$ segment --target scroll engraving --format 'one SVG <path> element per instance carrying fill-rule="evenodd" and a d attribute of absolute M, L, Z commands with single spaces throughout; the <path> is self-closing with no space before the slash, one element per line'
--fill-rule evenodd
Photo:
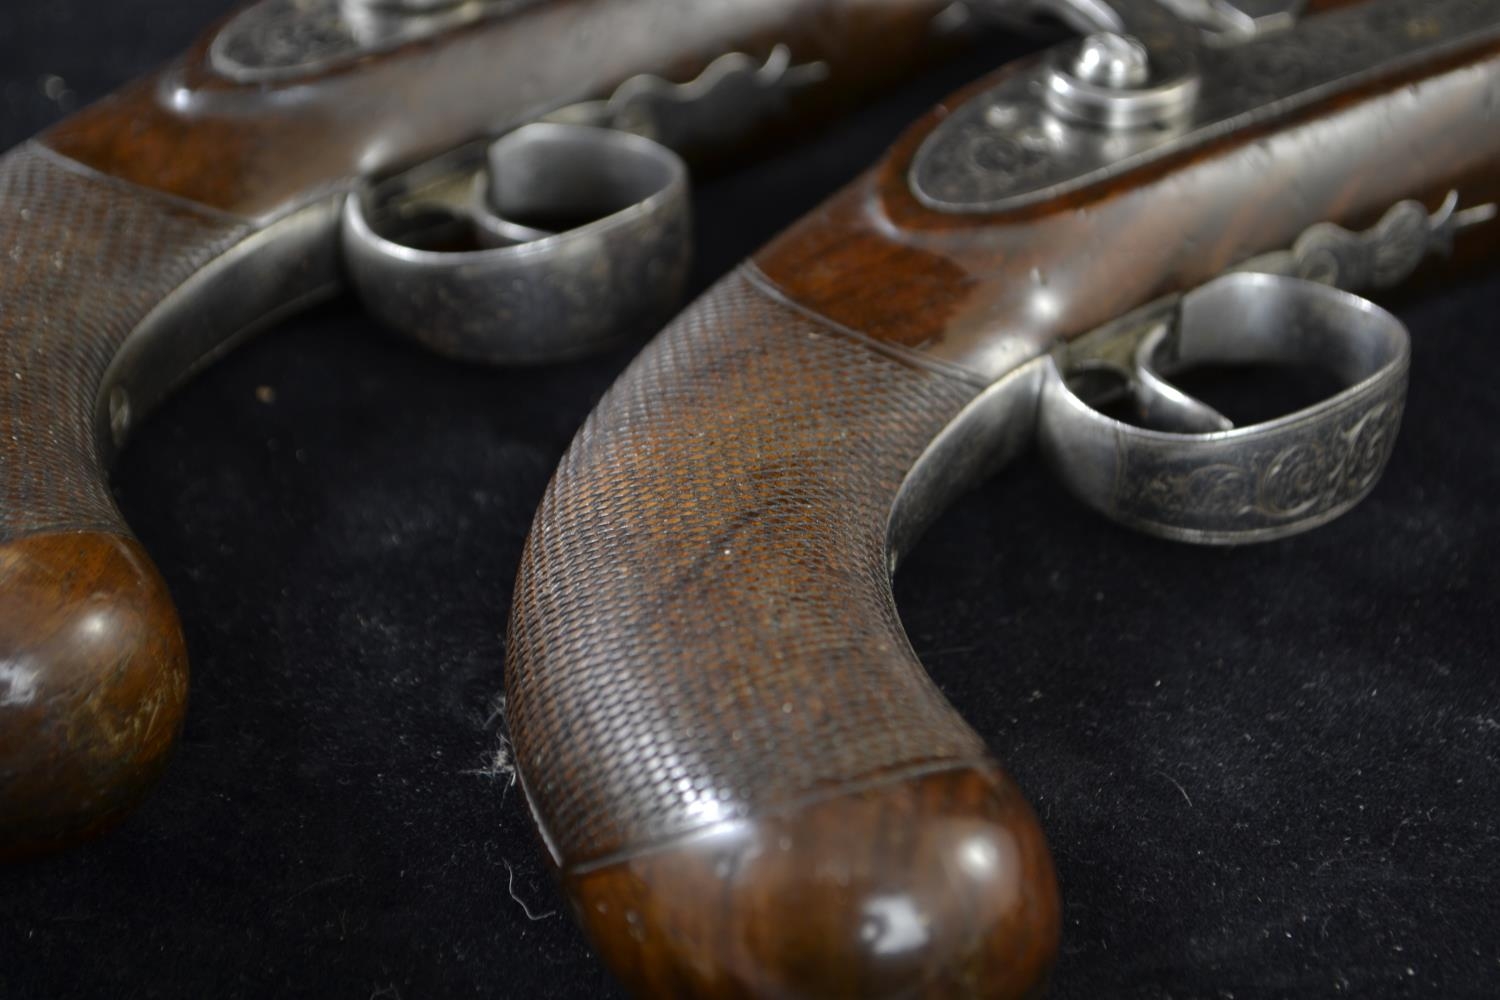
<path fill-rule="evenodd" d="M 1154 520 L 1188 518 L 1217 530 L 1269 527 L 1290 521 L 1302 521 L 1332 514 L 1359 500 L 1373 488 L 1390 456 L 1403 412 L 1400 393 L 1387 393 L 1342 419 L 1291 427 L 1261 448 L 1247 450 L 1233 461 L 1195 467 L 1174 458 L 1166 449 L 1149 457 L 1133 451 L 1134 467 L 1120 469 L 1115 500 L 1122 513 Z"/>

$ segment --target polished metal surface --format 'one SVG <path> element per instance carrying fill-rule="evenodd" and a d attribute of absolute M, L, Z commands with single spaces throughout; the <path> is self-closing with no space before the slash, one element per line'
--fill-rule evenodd
<path fill-rule="evenodd" d="M 828 79 L 829 69 L 823 62 L 796 64 L 786 45 L 776 45 L 763 63 L 743 53 L 728 53 L 713 61 L 697 78 L 681 84 L 645 73 L 628 79 L 607 99 L 568 106 L 548 115 L 545 120 L 621 129 L 649 138 L 683 154 L 725 143 L 752 130 L 757 123 L 787 111 L 788 103 L 810 87 Z"/>
<path fill-rule="evenodd" d="M 1419 202 L 1408 200 L 1393 206 L 1374 226 L 1363 232 L 1354 232 L 1332 223 L 1320 223 L 1308 228 L 1289 251 L 1266 255 L 1246 263 L 1242 269 L 1293 275 L 1352 291 L 1363 291 L 1394 287 L 1410 276 L 1428 255 L 1450 253 L 1455 235 L 1464 229 L 1496 219 L 1497 205 L 1485 204 L 1459 210 L 1459 194 L 1451 191 L 1441 206 L 1432 214 Z"/>
<path fill-rule="evenodd" d="M 138 422 L 172 389 L 252 335 L 319 300 L 336 294 L 342 285 L 335 237 L 341 199 L 329 196 L 247 237 L 203 268 L 164 299 L 136 326 L 104 373 L 97 397 L 94 426 L 100 454 L 107 466 Z"/>
<path fill-rule="evenodd" d="M 1262 36 L 1290 28 L 1306 5 L 1306 0 L 1160 0 L 1164 5 L 1173 9 L 1181 16 L 1211 33 L 1211 38 L 1222 41 L 1239 42 L 1251 37 Z"/>
<path fill-rule="evenodd" d="M 1131 36 L 1110 32 L 1097 32 L 1085 37 L 1070 68 L 1073 75 L 1085 83 L 1116 89 L 1137 88 L 1146 84 L 1150 75 L 1149 54 L 1143 44 Z"/>
<path fill-rule="evenodd" d="M 1047 111 L 1063 122 L 1075 122 L 1111 131 L 1170 127 L 1188 116 L 1200 90 L 1198 77 L 1189 61 L 1160 60 L 1171 68 L 1164 74 L 1155 64 L 1147 47 L 1134 36 L 1112 32 L 1096 32 L 1086 37 L 1072 53 L 1065 47 L 1052 55 L 1044 78 L 1043 101 Z"/>
<path fill-rule="evenodd" d="M 1283 418 L 1245 427 L 1196 433 L 1176 433 L 1143 428 L 1103 415 L 1078 396 L 1055 363 L 1048 372 L 1039 402 L 1039 440 L 1044 456 L 1069 489 L 1089 506 L 1122 523 L 1153 534 L 1198 543 L 1232 544 L 1281 538 L 1323 524 L 1352 507 L 1374 487 L 1391 453 L 1404 403 L 1411 346 L 1405 328 L 1388 312 L 1351 294 L 1300 279 L 1246 272 L 1225 276 L 1184 297 L 1170 333 L 1159 327 L 1143 343 L 1135 361 L 1138 369 L 1157 372 L 1213 364 L 1312 364 L 1334 374 L 1346 388 L 1327 400 Z"/>
<path fill-rule="evenodd" d="M 914 462 L 896 496 L 886 525 L 891 574 L 931 524 L 960 494 L 977 485 L 1024 452 L 1035 441 L 1037 405 L 1051 359 L 1038 357 L 988 387 L 959 413 Z"/>
<path fill-rule="evenodd" d="M 346 208 L 343 229 L 347 270 L 368 308 L 387 326 L 449 356 L 498 364 L 566 359 L 599 349 L 653 315 L 663 319 L 680 301 L 691 249 L 686 167 L 676 152 L 701 153 L 726 144 L 780 113 L 805 89 L 828 77 L 823 63 L 796 65 L 787 46 L 777 45 L 764 62 L 742 53 L 723 54 L 692 80 L 677 84 L 647 73 L 629 78 L 608 98 L 565 106 L 489 145 L 460 148 L 364 190 Z"/>
<path fill-rule="evenodd" d="M 1014 74 L 954 112 L 923 144 L 910 171 L 910 186 L 918 199 L 932 209 L 952 213 L 993 213 L 1032 205 L 1078 190 L 1239 131 L 1249 129 L 1439 55 L 1476 48 L 1500 38 L 1500 5 L 1463 0 L 1373 0 L 1306 21 L 1298 30 L 1210 49 L 1200 33 L 1180 21 L 1176 32 L 1131 31 L 1147 45 L 1157 80 L 1196 74 L 1199 92 L 1181 121 L 1126 132 L 1087 124 L 1087 115 L 1058 115 L 1055 101 L 1037 97 L 1056 87 L 1056 65 L 1042 62 L 1034 71 Z M 1097 11 L 1089 30 L 1114 30 Z M 1188 69 L 1178 72 L 1165 61 L 1179 58 Z M 1128 20 L 1115 18 L 1122 29 Z"/>
<path fill-rule="evenodd" d="M 448 179 L 444 185 L 382 201 L 373 191 L 349 197 L 343 215 L 343 247 L 347 274 L 368 310 L 386 325 L 443 354 L 469 361 L 527 363 L 561 360 L 587 354 L 668 315 L 680 303 L 691 255 L 687 167 L 675 153 L 641 136 L 588 126 L 536 123 L 514 131 L 491 145 L 484 170 Z"/>

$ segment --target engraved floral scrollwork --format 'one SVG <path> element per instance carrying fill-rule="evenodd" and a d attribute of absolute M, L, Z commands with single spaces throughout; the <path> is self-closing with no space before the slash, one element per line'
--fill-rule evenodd
<path fill-rule="evenodd" d="M 1374 486 L 1391 452 L 1399 419 L 1399 408 L 1390 402 L 1382 401 L 1371 407 L 1356 419 L 1322 441 L 1296 444 L 1278 453 L 1267 466 L 1260 480 L 1257 509 L 1266 516 L 1291 518 L 1303 516 L 1318 509 L 1329 509 L 1363 494 Z"/>
<path fill-rule="evenodd" d="M 1253 506 L 1254 480 L 1242 467 L 1226 464 L 1212 464 L 1181 474 L 1164 473 L 1144 482 L 1142 500 L 1160 509 L 1226 512 L 1238 515 Z"/>
<path fill-rule="evenodd" d="M 1387 394 L 1351 414 L 1310 425 L 1305 424 L 1276 436 L 1262 447 L 1247 449 L 1239 459 L 1195 466 L 1168 453 L 1158 454 L 1152 462 L 1139 461 L 1118 478 L 1116 502 L 1120 511 L 1147 520 L 1192 521 L 1212 530 L 1247 529 L 1316 519 L 1354 503 L 1374 486 L 1392 451 L 1402 410 L 1399 394 Z"/>
<path fill-rule="evenodd" d="M 1351 466 L 1347 475 L 1352 490 L 1363 491 L 1372 487 L 1381 474 L 1394 446 L 1399 427 L 1401 408 L 1399 403 L 1388 403 L 1374 408 L 1353 430 L 1349 447 Z"/>
<path fill-rule="evenodd" d="M 1337 493 L 1337 486 L 1341 476 L 1342 457 L 1334 454 L 1317 442 L 1301 442 L 1284 449 L 1274 455 L 1259 476 L 1256 509 L 1261 513 L 1274 518 L 1291 518 L 1305 515 L 1328 497 Z"/>

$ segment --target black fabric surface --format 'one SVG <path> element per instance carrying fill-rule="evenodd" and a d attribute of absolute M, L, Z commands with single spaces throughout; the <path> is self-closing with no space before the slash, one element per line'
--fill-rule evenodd
<path fill-rule="evenodd" d="M 385 337 L 347 299 L 313 312 L 250 344 L 181 391 L 144 425 L 117 467 L 117 499 L 166 576 L 184 618 L 195 674 L 184 740 L 158 793 L 113 837 L 60 858 L 0 870 L 0 997 L 611 997 L 615 991 L 565 912 L 516 790 L 491 767 L 502 736 L 496 709 L 511 580 L 534 505 L 571 434 L 630 354 L 525 372 L 455 366 Z M 1398 302 L 1416 340 L 1413 385 L 1403 436 L 1385 481 L 1356 513 L 1304 538 L 1255 548 L 1208 551 L 1140 538 L 1086 513 L 1029 458 L 952 510 L 905 563 L 896 588 L 909 634 L 939 683 L 999 754 L 1035 804 L 1051 839 L 1066 902 L 1065 937 L 1054 997 L 1485 997 L 1500 993 L 1500 680 L 1496 679 L 1500 544 L 1500 400 L 1494 388 L 1500 278 L 1491 273 Z M 49 1 L 0 11 L 0 144 L 7 147 L 180 49 L 226 4 L 182 0 Z M 870 162 L 906 121 L 986 64 L 957 65 L 794 151 L 702 186 L 698 289 Z"/>

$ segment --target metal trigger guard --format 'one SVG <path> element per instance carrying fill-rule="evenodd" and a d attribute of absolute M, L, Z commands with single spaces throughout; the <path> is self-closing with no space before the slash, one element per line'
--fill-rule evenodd
<path fill-rule="evenodd" d="M 581 357 L 664 323 L 681 305 L 691 263 L 692 239 L 687 169 L 682 157 L 716 148 L 785 112 L 794 96 L 826 79 L 830 69 L 822 62 L 796 64 L 788 47 L 778 44 L 764 61 L 735 51 L 715 59 L 694 79 L 678 84 L 650 74 L 629 78 L 608 98 L 564 106 L 499 138 L 487 148 L 464 147 L 366 188 L 346 201 L 342 224 L 345 261 L 350 280 L 372 314 L 388 326 L 451 358 L 492 363 L 542 363 Z"/>
<path fill-rule="evenodd" d="M 1405 400 L 1410 352 L 1408 332 L 1392 314 L 1353 294 L 1294 277 L 1246 272 L 1225 275 L 1182 297 L 1173 318 L 1150 326 L 1134 351 L 1128 387 L 1148 419 L 1179 430 L 1149 430 L 1110 418 L 1092 407 L 1070 386 L 1068 376 L 1089 370 L 1087 363 L 1066 373 L 1057 356 L 1051 357 L 1040 397 L 1039 438 L 1044 456 L 1075 496 L 1112 519 L 1156 536 L 1206 544 L 1237 544 L 1278 539 L 1319 526 L 1349 510 L 1373 489 L 1390 456 Z M 1307 364 L 1335 375 L 1346 388 L 1322 402 L 1275 420 L 1237 428 L 1219 414 L 1168 384 L 1161 374 L 1204 364 Z"/>
<path fill-rule="evenodd" d="M 688 173 L 677 153 L 647 138 L 607 128 L 559 123 L 531 123 L 506 134 L 487 148 L 482 166 L 429 179 L 416 191 L 399 185 L 393 193 L 369 188 L 347 199 L 341 225 L 347 274 L 367 309 L 385 325 L 439 353 L 467 361 L 513 364 L 563 361 L 594 353 L 671 315 L 683 297 L 692 255 Z"/>

